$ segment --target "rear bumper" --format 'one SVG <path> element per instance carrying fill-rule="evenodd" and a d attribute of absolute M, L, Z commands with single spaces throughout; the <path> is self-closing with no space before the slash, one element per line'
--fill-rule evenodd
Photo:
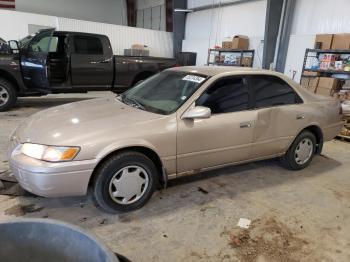
<path fill-rule="evenodd" d="M 36 195 L 47 197 L 76 196 L 85 195 L 87 191 L 89 180 L 94 168 L 97 164 L 97 160 L 89 160 L 54 163 L 47 162 L 31 158 L 15 150 L 10 155 L 9 163 L 12 172 L 22 187 L 26 190 Z"/>
<path fill-rule="evenodd" d="M 344 125 L 344 122 L 342 121 L 340 121 L 331 125 L 329 125 L 323 128 L 323 137 L 324 141 L 328 141 L 331 140 L 339 134 L 341 130 Z"/>

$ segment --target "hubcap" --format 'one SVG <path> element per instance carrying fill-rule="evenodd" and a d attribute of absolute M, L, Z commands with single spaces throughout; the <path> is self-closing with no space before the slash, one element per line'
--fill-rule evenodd
<path fill-rule="evenodd" d="M 9 94 L 7 90 L 2 86 L 0 86 L 0 106 L 1 106 L 7 103 L 9 99 Z"/>
<path fill-rule="evenodd" d="M 109 189 L 109 193 L 111 198 L 116 202 L 120 204 L 126 205 L 131 204 L 139 200 L 143 196 L 147 189 L 149 184 L 149 175 L 144 169 L 139 166 L 127 166 L 116 172 L 116 173 L 112 178 L 110 182 Z"/>
<path fill-rule="evenodd" d="M 298 145 L 296 148 L 295 153 L 295 160 L 297 164 L 302 165 L 306 163 L 311 157 L 313 153 L 313 142 L 308 138 L 304 138 Z"/>

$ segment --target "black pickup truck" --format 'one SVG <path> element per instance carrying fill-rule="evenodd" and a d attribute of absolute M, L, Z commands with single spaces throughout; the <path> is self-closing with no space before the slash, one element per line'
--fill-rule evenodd
<path fill-rule="evenodd" d="M 118 93 L 123 92 L 138 82 L 169 67 L 175 66 L 175 59 L 166 58 L 113 55 L 113 51 L 108 37 L 104 35 L 75 32 L 55 31 L 55 29 L 44 29 L 17 42 L 13 40 L 8 42 L 6 48 L 2 42 L 3 50 L 0 54 L 0 111 L 6 111 L 15 105 L 17 97 L 34 96 L 39 96 L 56 93 L 80 93 L 90 91 L 108 90 Z"/>

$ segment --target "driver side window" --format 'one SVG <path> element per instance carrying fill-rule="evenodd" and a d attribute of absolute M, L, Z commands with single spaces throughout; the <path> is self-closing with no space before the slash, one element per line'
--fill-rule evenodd
<path fill-rule="evenodd" d="M 39 34 L 32 39 L 28 46 L 28 51 L 33 52 L 48 52 L 49 50 L 49 45 L 51 37 L 51 31 L 47 31 L 49 32 L 44 32 Z M 55 42 L 52 43 L 55 44 Z M 50 48 L 51 50 L 51 47 Z"/>
<path fill-rule="evenodd" d="M 241 77 L 229 77 L 227 78 L 221 79 L 216 82 L 205 91 L 199 98 L 196 102 L 196 106 L 202 106 L 207 107 L 211 109 L 212 114 L 228 113 L 232 112 L 243 111 L 249 109 L 249 94 L 247 82 L 245 78 Z"/>

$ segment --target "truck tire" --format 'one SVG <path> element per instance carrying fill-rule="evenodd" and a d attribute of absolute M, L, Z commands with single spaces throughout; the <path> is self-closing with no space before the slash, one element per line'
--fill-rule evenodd
<path fill-rule="evenodd" d="M 0 112 L 6 111 L 13 107 L 15 104 L 17 100 L 17 94 L 15 89 L 12 83 L 6 80 L 7 79 L 0 78 Z"/>

